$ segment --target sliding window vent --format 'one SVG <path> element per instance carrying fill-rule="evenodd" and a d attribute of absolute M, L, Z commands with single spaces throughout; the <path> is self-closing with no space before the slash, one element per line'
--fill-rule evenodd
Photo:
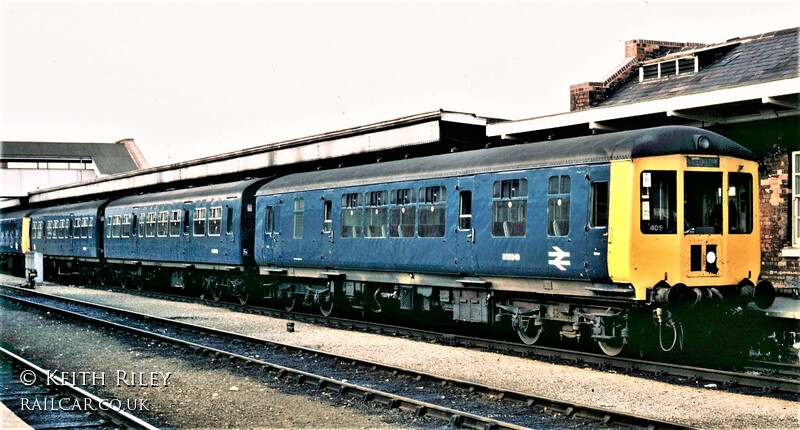
<path fill-rule="evenodd" d="M 653 80 L 699 72 L 699 57 L 693 56 L 691 57 L 680 58 L 672 60 L 646 64 L 640 67 L 639 72 L 639 80 L 640 82 Z"/>

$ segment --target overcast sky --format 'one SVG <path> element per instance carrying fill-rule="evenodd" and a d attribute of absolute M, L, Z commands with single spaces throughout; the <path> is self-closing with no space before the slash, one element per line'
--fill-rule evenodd
<path fill-rule="evenodd" d="M 668 1 L 574 2 L 523 1 L 519 2 L 358 2 L 186 1 L 24 2 L 2 1 L 2 140 L 86 142 L 110 142 L 133 137 L 151 166 L 159 165 L 441 109 L 512 119 L 527 118 L 569 111 L 569 85 L 601 79 L 624 59 L 624 40 L 637 39 L 715 43 L 734 38 L 799 26 L 800 8 L 795 1 L 682 2 Z"/>

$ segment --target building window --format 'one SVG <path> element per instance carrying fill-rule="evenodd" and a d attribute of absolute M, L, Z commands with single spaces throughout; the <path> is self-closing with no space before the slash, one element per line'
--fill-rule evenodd
<path fill-rule="evenodd" d="M 194 236 L 201 236 L 205 235 L 206 231 L 206 208 L 197 208 L 194 210 L 193 233 Z"/>
<path fill-rule="evenodd" d="M 492 236 L 497 237 L 512 237 L 525 236 L 526 232 L 526 220 L 527 198 L 528 195 L 526 179 L 514 179 L 508 180 L 496 181 L 493 186 Z"/>
<path fill-rule="evenodd" d="M 791 227 L 792 245 L 793 248 L 800 248 L 800 151 L 796 151 L 791 153 L 792 161 L 793 182 L 792 185 L 792 228 Z"/>
<path fill-rule="evenodd" d="M 571 178 L 567 175 L 551 176 L 548 182 L 547 219 L 547 234 L 550 236 L 568 236 L 570 224 L 570 206 Z"/>

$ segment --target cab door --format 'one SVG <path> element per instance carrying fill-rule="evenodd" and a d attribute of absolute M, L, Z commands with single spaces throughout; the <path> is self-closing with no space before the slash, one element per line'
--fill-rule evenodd
<path fill-rule="evenodd" d="M 596 280 L 604 280 L 608 278 L 608 266 L 607 262 L 608 244 L 608 233 L 609 195 L 610 187 L 608 170 L 599 167 L 588 171 L 587 177 L 589 196 L 588 195 L 587 221 L 584 228 L 585 234 L 585 250 L 583 266 L 589 279 Z"/>

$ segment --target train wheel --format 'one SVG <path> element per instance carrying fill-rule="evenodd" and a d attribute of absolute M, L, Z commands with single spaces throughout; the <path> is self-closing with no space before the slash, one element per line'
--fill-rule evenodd
<path fill-rule="evenodd" d="M 624 339 L 620 339 L 616 338 L 605 341 L 598 341 L 598 345 L 603 352 L 604 353 L 609 356 L 618 356 L 624 349 L 628 342 Z"/>
<path fill-rule="evenodd" d="M 330 290 L 325 291 L 327 292 L 321 294 L 319 298 L 319 307 L 320 311 L 323 316 L 328 317 L 333 313 L 334 307 L 334 299 L 333 295 Z"/>
<path fill-rule="evenodd" d="M 297 301 L 294 295 L 289 295 L 289 296 L 282 299 L 285 311 L 292 312 L 296 307 Z"/>
<path fill-rule="evenodd" d="M 223 289 L 222 285 L 219 283 L 215 283 L 211 285 L 210 292 L 213 300 L 215 301 L 219 301 L 222 297 L 224 292 Z"/>
<path fill-rule="evenodd" d="M 246 305 L 249 299 L 249 293 L 245 288 L 244 290 L 240 292 L 237 296 L 241 305 Z"/>
<path fill-rule="evenodd" d="M 523 329 L 517 329 L 516 331 L 520 339 L 524 344 L 529 345 L 533 345 L 537 343 L 540 339 L 544 330 L 542 325 L 537 327 L 532 329 L 525 330 Z"/>

